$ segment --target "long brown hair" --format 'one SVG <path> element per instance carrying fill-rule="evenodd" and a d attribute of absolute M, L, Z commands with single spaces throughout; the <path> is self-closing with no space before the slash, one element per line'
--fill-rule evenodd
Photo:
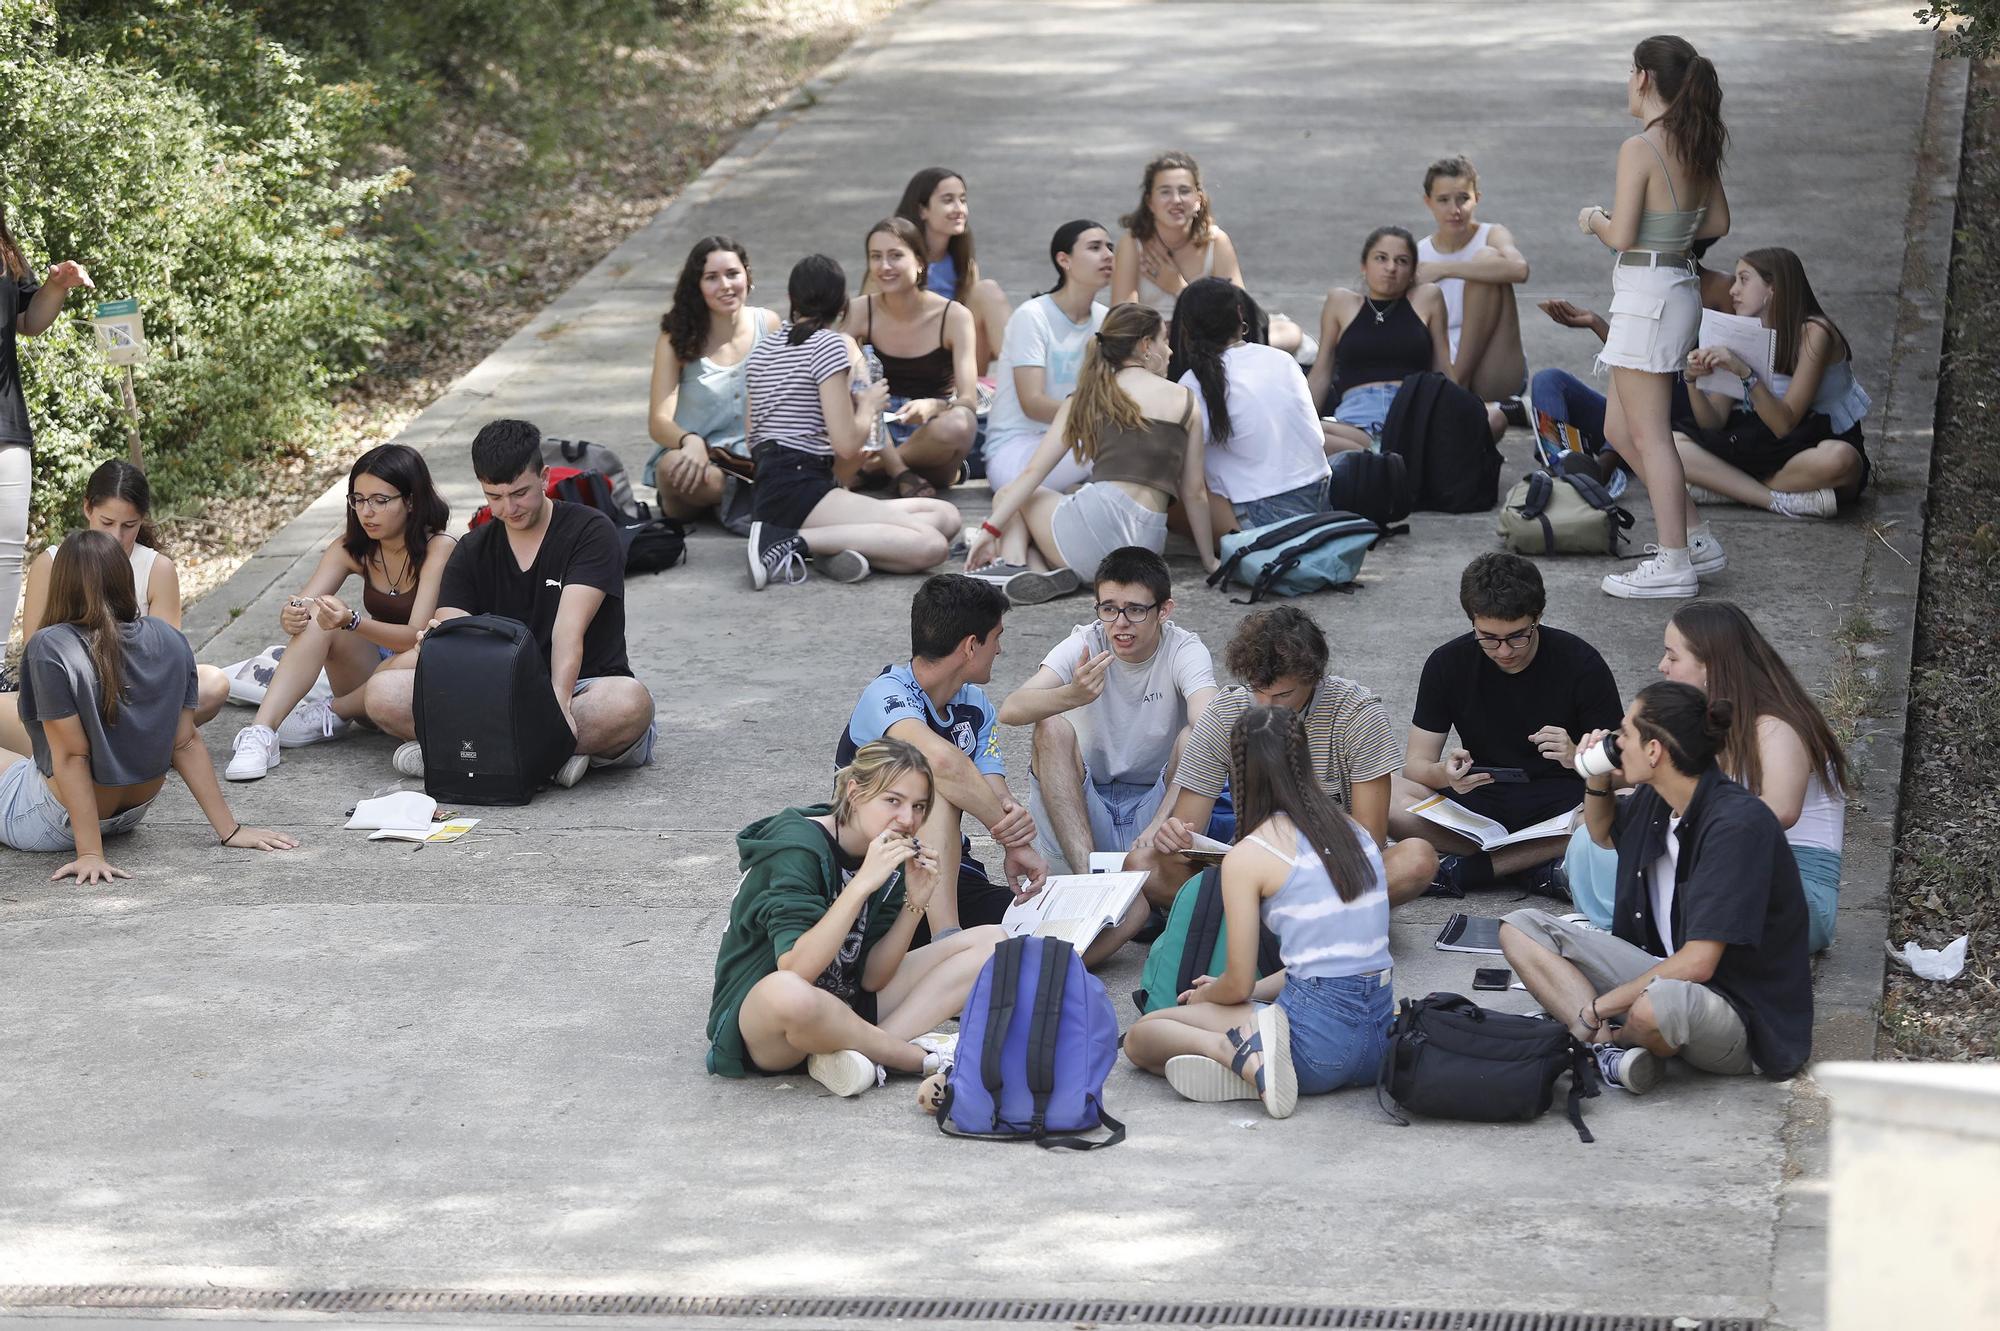
<path fill-rule="evenodd" d="M 1816 321 L 1832 336 L 1835 348 L 1845 351 L 1849 348 L 1846 339 L 1821 306 L 1808 281 L 1801 261 L 1794 251 L 1781 247 L 1767 247 L 1749 251 L 1741 257 L 1772 289 L 1771 300 L 1764 313 L 1764 324 L 1776 332 L 1776 348 L 1773 360 L 1774 371 L 1789 375 L 1795 373 L 1806 324 Z"/>
<path fill-rule="evenodd" d="M 1722 92 L 1714 65 L 1683 38 L 1673 35 L 1656 35 L 1638 42 L 1632 57 L 1635 69 L 1648 74 L 1666 108 L 1657 121 L 1672 141 L 1690 175 L 1698 182 L 1712 182 L 1720 178 L 1729 134 L 1721 116 Z"/>
<path fill-rule="evenodd" d="M 8 229 L 4 202 L 0 202 L 0 272 L 10 279 L 18 281 L 28 278 L 30 274 L 26 261 Z"/>
<path fill-rule="evenodd" d="M 86 511 L 115 498 L 130 504 L 141 520 L 135 543 L 159 550 L 159 533 L 150 517 L 151 507 L 150 486 L 143 470 L 132 462 L 122 459 L 110 459 L 96 467 L 87 482 L 83 500 Z"/>
<path fill-rule="evenodd" d="M 1785 662 L 1742 609 L 1731 601 L 1705 599 L 1680 606 L 1668 620 L 1706 670 L 1710 700 L 1732 703 L 1734 708 L 1720 754 L 1725 768 L 1753 793 L 1761 793 L 1762 772 L 1757 739 L 1758 718 L 1771 715 L 1793 728 L 1804 743 L 1813 772 L 1823 776 L 1830 771 L 1835 784 L 1844 791 L 1848 781 L 1846 758 L 1824 715 Z"/>
<path fill-rule="evenodd" d="M 925 258 L 926 244 L 921 226 L 900 215 L 893 215 L 877 222 L 869 228 L 864 238 L 863 271 L 872 271 L 872 264 L 867 257 L 868 244 L 875 234 L 890 234 L 911 251 L 916 264 L 916 286 L 919 291 L 928 291 L 928 266 Z"/>
<path fill-rule="evenodd" d="M 1094 461 L 1103 435 L 1114 430 L 1137 430 L 1145 420 L 1141 406 L 1116 382 L 1117 370 L 1133 357 L 1141 340 L 1159 335 L 1165 322 L 1154 308 L 1135 302 L 1124 302 L 1108 311 L 1099 331 L 1087 340 L 1075 387 L 1070 399 L 1067 426 L 1078 460 Z"/>
<path fill-rule="evenodd" d="M 698 240 L 690 251 L 678 277 L 672 303 L 661 319 L 660 326 L 678 360 L 685 365 L 699 358 L 709 335 L 712 316 L 701 289 L 707 259 L 713 252 L 724 251 L 735 255 L 743 267 L 747 284 L 751 275 L 750 257 L 745 246 L 726 235 L 711 235 Z"/>
<path fill-rule="evenodd" d="M 99 681 L 100 714 L 106 726 L 115 723 L 122 686 L 123 644 L 119 627 L 138 618 L 135 582 L 131 564 L 116 539 L 101 531 L 81 530 L 69 532 L 53 557 L 44 630 L 58 624 L 71 624 L 83 631 Z"/>
<path fill-rule="evenodd" d="M 1202 185 L 1200 169 L 1196 159 L 1181 150 L 1164 152 L 1147 164 L 1144 171 L 1138 207 L 1132 212 L 1121 217 L 1120 223 L 1136 240 L 1143 241 L 1156 235 L 1156 224 L 1148 205 L 1151 191 L 1158 174 L 1168 170 L 1185 170 L 1190 173 L 1196 190 L 1198 206 L 1189 224 L 1189 240 L 1197 249 L 1204 248 L 1209 241 L 1213 224 L 1211 203 Z"/>
<path fill-rule="evenodd" d="M 1275 814 L 1284 813 L 1308 839 L 1342 901 L 1352 902 L 1372 885 L 1373 875 L 1356 828 L 1316 778 L 1302 714 L 1290 708 L 1257 705 L 1247 710 L 1234 725 L 1230 739 L 1232 788 L 1236 793 L 1239 829 L 1252 832 Z"/>
<path fill-rule="evenodd" d="M 946 168 L 934 166 L 921 169 L 910 179 L 894 211 L 896 216 L 908 221 L 916 228 L 918 243 L 915 253 L 921 270 L 927 272 L 929 262 L 927 237 L 922 215 L 940 184 L 949 179 L 965 180 L 962 173 Z M 973 232 L 969 222 L 964 232 L 948 239 L 945 250 L 954 262 L 957 285 L 955 291 L 938 294 L 962 301 L 969 292 L 977 277 Z M 926 282 L 919 284 L 928 290 Z"/>

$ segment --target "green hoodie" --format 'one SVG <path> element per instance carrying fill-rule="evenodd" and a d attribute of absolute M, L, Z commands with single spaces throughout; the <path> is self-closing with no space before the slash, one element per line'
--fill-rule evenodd
<path fill-rule="evenodd" d="M 742 877 L 733 899 L 717 959 L 707 1034 L 711 1042 L 706 1061 L 710 1073 L 741 1078 L 755 1073 L 738 1029 L 737 1010 L 753 986 L 778 969 L 778 959 L 826 914 L 845 885 L 825 829 L 811 820 L 829 813 L 828 805 L 787 809 L 743 828 L 737 839 Z M 900 870 L 869 899 L 861 965 L 868 952 L 894 925 L 904 897 Z"/>

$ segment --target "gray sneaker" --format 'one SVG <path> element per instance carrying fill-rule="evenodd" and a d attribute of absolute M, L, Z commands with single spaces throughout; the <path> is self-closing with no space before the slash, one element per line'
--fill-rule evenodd
<path fill-rule="evenodd" d="M 1003 590 L 1013 605 L 1031 605 L 1041 603 L 1076 592 L 1081 587 L 1081 579 L 1075 571 L 1067 567 L 1043 572 L 1025 571 L 1014 574 L 1003 583 Z"/>
<path fill-rule="evenodd" d="M 424 757 L 420 743 L 414 740 L 402 743 L 396 750 L 392 758 L 392 767 L 400 774 L 407 777 L 422 778 L 425 773 Z"/>
<path fill-rule="evenodd" d="M 1606 1084 L 1635 1095 L 1644 1094 L 1656 1088 L 1664 1077 L 1664 1061 L 1648 1050 L 1636 1047 L 1623 1048 L 1610 1044 L 1601 1044 L 1594 1048 L 1601 1076 Z"/>

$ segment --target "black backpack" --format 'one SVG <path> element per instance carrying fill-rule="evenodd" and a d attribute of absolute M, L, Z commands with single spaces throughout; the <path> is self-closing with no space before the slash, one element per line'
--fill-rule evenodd
<path fill-rule="evenodd" d="M 416 736 L 425 754 L 425 792 L 442 803 L 486 805 L 525 805 L 575 752 L 575 738 L 552 692 L 549 669 L 529 629 L 518 621 L 491 614 L 448 618 L 425 634 L 415 673 L 412 707 Z"/>
<path fill-rule="evenodd" d="M 682 562 L 686 556 L 686 528 L 679 520 L 664 516 L 655 516 L 645 502 L 634 503 L 632 515 L 619 511 L 615 487 L 607 477 L 596 470 L 583 470 L 556 481 L 549 489 L 550 495 L 559 500 L 597 509 L 613 523 L 625 555 L 625 572 L 629 575 L 661 571 Z"/>
<path fill-rule="evenodd" d="M 1502 458 L 1489 429 L 1484 402 L 1437 370 L 1406 376 L 1393 401 L 1383 426 L 1382 451 L 1403 456 L 1416 510 L 1458 513 L 1490 510 L 1498 502 Z"/>
<path fill-rule="evenodd" d="M 1582 1119 L 1581 1100 L 1599 1095 L 1600 1080 L 1594 1055 L 1559 1021 L 1547 1016 L 1530 1017 L 1497 1012 L 1453 993 L 1433 993 L 1421 1000 L 1402 1000 L 1378 1074 L 1377 1103 L 1402 1127 L 1410 1122 L 1397 1108 L 1426 1117 L 1486 1122 L 1531 1121 L 1552 1107 L 1555 1081 L 1566 1071 L 1572 1076 L 1566 1115 L 1584 1143 L 1595 1141 Z"/>
<path fill-rule="evenodd" d="M 1374 521 L 1391 535 L 1408 529 L 1392 526 L 1401 523 L 1411 514 L 1413 498 L 1410 479 L 1405 459 L 1397 453 L 1357 450 L 1336 455 L 1326 503 L 1328 509 L 1350 512 Z"/>

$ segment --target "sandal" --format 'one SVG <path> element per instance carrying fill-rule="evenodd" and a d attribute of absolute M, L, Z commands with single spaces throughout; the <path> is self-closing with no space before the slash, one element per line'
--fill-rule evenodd
<path fill-rule="evenodd" d="M 912 469 L 906 469 L 895 477 L 893 487 L 897 498 L 936 498 L 937 490 L 927 479 Z"/>

